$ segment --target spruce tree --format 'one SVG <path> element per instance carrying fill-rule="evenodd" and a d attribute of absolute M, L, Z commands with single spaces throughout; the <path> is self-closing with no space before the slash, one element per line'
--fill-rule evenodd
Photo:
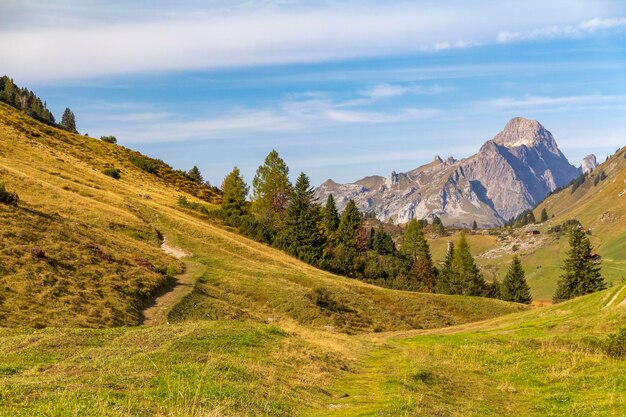
<path fill-rule="evenodd" d="M 65 130 L 73 133 L 77 133 L 75 116 L 73 112 L 68 108 L 66 108 L 63 114 L 61 121 L 61 127 Z"/>
<path fill-rule="evenodd" d="M 464 233 L 462 233 L 459 242 L 455 251 L 452 263 L 452 269 L 455 274 L 456 281 L 452 281 L 451 286 L 453 293 L 458 294 L 479 296 L 484 294 L 485 287 L 485 281 L 471 254 L 469 244 L 468 244 Z"/>
<path fill-rule="evenodd" d="M 358 249 L 358 242 L 357 240 L 363 220 L 361 214 L 353 200 L 350 200 L 341 216 L 339 225 L 337 231 L 337 238 L 339 243 L 345 247 L 351 249 Z"/>
<path fill-rule="evenodd" d="M 475 231 L 477 230 L 478 226 L 476 221 L 474 220 L 472 224 L 472 230 Z"/>
<path fill-rule="evenodd" d="M 423 257 L 432 262 L 429 246 L 426 240 L 419 222 L 415 219 L 412 219 L 408 224 L 403 237 L 403 241 L 401 247 L 401 252 L 412 260 L 414 260 L 418 257 Z"/>
<path fill-rule="evenodd" d="M 222 187 L 223 194 L 222 199 L 222 209 L 227 216 L 240 216 L 246 213 L 246 197 L 250 188 L 245 183 L 238 167 L 234 167 L 233 171 L 227 175 L 223 182 Z"/>
<path fill-rule="evenodd" d="M 329 236 L 336 232 L 339 225 L 340 219 L 339 214 L 337 210 L 334 198 L 332 194 L 329 194 L 327 198 L 326 204 L 323 211 L 323 222 L 324 228 L 326 232 Z"/>
<path fill-rule="evenodd" d="M 187 173 L 187 174 L 192 180 L 193 181 L 199 184 L 202 184 L 203 182 L 204 181 L 200 171 L 197 166 L 194 165 Z"/>
<path fill-rule="evenodd" d="M 501 300 L 510 301 L 519 303 L 530 304 L 532 301 L 532 297 L 530 293 L 530 289 L 526 281 L 524 271 L 520 260 L 518 256 L 515 256 L 501 285 Z"/>
<path fill-rule="evenodd" d="M 563 301 L 575 297 L 598 291 L 606 288 L 605 282 L 600 272 L 600 265 L 595 264 L 592 259 L 592 250 L 590 241 L 584 230 L 580 227 L 576 227 L 571 230 L 569 237 L 569 242 L 570 248 L 567 253 L 567 257 L 562 267 L 563 272 L 557 286 L 557 289 L 553 298 L 555 302 Z"/>
<path fill-rule="evenodd" d="M 289 204 L 287 208 L 285 220 L 285 227 L 281 241 L 283 246 L 288 252 L 309 263 L 313 263 L 321 257 L 325 241 L 320 229 L 320 221 L 321 219 L 319 205 L 315 204 L 314 192 L 306 175 L 302 172 L 297 180 L 291 195 Z"/>
<path fill-rule="evenodd" d="M 548 214 L 546 208 L 544 207 L 541 212 L 540 218 L 542 223 L 547 221 L 549 217 L 548 218 Z"/>
<path fill-rule="evenodd" d="M 453 242 L 448 242 L 448 246 L 443 266 L 439 273 L 439 275 L 436 284 L 436 292 L 446 294 L 452 294 L 452 283 L 456 281 L 455 274 L 452 268 L 452 264 L 454 257 L 455 250 Z"/>
<path fill-rule="evenodd" d="M 396 249 L 392 237 L 386 232 L 382 228 L 376 230 L 373 237 L 373 248 L 378 254 L 383 255 L 388 255 L 394 253 Z"/>
<path fill-rule="evenodd" d="M 289 169 L 284 161 L 274 149 L 265 158 L 264 164 L 259 167 L 253 180 L 253 207 L 256 212 L 264 214 L 271 213 L 279 215 L 283 215 L 287 207 L 291 190 L 291 185 L 288 178 Z"/>

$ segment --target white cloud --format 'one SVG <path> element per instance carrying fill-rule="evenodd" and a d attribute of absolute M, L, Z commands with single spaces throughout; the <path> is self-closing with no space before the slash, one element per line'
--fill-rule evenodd
<path fill-rule="evenodd" d="M 614 108 L 619 105 L 626 105 L 626 96 L 622 95 L 581 95 L 556 97 L 534 96 L 526 96 L 521 98 L 505 97 L 475 102 L 480 107 L 518 109 L 531 109 L 535 110 L 547 107 L 562 109 L 566 109 L 574 107 L 579 108 L 586 108 L 602 106 L 610 106 Z"/>
<path fill-rule="evenodd" d="M 496 41 L 504 44 L 519 41 L 528 41 L 542 39 L 576 37 L 581 37 L 600 30 L 605 30 L 626 27 L 626 18 L 622 17 L 616 18 L 594 18 L 575 25 L 553 25 L 524 32 L 516 32 L 502 31 L 497 34 Z"/>
<path fill-rule="evenodd" d="M 180 5 L 180 12 L 154 10 L 151 5 L 145 18 L 141 18 L 138 5 L 126 16 L 83 6 L 76 2 L 72 2 L 80 12 L 70 14 L 72 7 L 58 8 L 53 19 L 45 16 L 45 26 L 29 18 L 28 13 L 0 29 L 0 56 L 11 57 L 3 62 L 3 70 L 24 82 L 84 78 L 148 71 L 168 71 L 317 62 L 418 53 L 432 53 L 443 50 L 470 47 L 493 41 L 499 33 L 498 40 L 506 42 L 522 39 L 527 32 L 536 37 L 561 33 L 571 26 L 581 30 L 580 22 L 587 22 L 587 33 L 593 28 L 611 28 L 623 25 L 618 17 L 589 20 L 592 16 L 606 16 L 619 7 L 619 2 L 607 0 L 571 7 L 567 0 L 512 2 L 495 2 L 484 0 L 482 4 L 456 1 L 448 4 L 401 2 L 380 4 L 359 2 L 337 5 L 330 2 L 308 2 L 304 7 L 295 2 L 239 2 L 237 7 L 227 7 L 224 1 L 206 12 Z M 43 19 L 44 13 L 31 13 Z M 89 15 L 83 22 L 80 13 Z M 95 19 L 99 11 L 103 15 L 99 20 Z"/>

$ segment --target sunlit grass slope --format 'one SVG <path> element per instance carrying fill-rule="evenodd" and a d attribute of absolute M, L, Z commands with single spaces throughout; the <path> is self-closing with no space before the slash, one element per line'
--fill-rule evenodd
<path fill-rule="evenodd" d="M 159 250 L 160 235 L 166 234 L 176 243 L 193 252 L 198 261 L 207 264 L 207 272 L 191 295 L 171 313 L 172 321 L 207 319 L 288 317 L 306 325 L 332 326 L 341 331 L 354 332 L 436 327 L 495 316 L 519 308 L 499 301 L 389 291 L 321 272 L 277 251 L 228 231 L 177 207 L 176 200 L 182 192 L 156 175 L 141 170 L 128 161 L 133 152 L 122 147 L 58 130 L 38 123 L 3 105 L 0 109 L 0 180 L 21 197 L 20 207 L 0 206 L 1 226 L 0 258 L 3 271 L 0 283 L 0 317 L 3 325 L 58 325 L 103 326 L 139 323 L 141 301 L 180 268 L 180 263 Z M 116 180 L 101 173 L 106 166 L 121 169 L 121 180 Z M 329 300 L 319 301 L 320 290 Z"/>
<path fill-rule="evenodd" d="M 335 383 L 325 407 L 325 415 L 340 416 L 519 416 L 622 416 L 626 407 L 626 362 L 605 356 L 600 346 L 610 332 L 615 332 L 625 324 L 626 306 L 622 304 L 626 292 L 620 287 L 587 296 L 554 306 L 477 323 L 450 328 L 401 334 L 391 338 L 375 338 L 371 340 L 372 349 L 356 373 L 349 374 Z M 320 408 L 315 408 L 309 415 L 320 415 Z"/>

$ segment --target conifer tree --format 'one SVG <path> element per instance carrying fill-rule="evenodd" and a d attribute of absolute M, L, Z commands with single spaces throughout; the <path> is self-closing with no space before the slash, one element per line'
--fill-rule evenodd
<path fill-rule="evenodd" d="M 246 197 L 250 188 L 245 183 L 238 167 L 234 167 L 233 171 L 226 176 L 222 185 L 223 196 L 222 197 L 222 210 L 229 216 L 240 216 L 246 213 Z"/>
<path fill-rule="evenodd" d="M 73 112 L 68 108 L 66 108 L 63 114 L 61 121 L 61 126 L 63 129 L 73 133 L 77 133 L 75 116 Z"/>
<path fill-rule="evenodd" d="M 455 251 L 452 263 L 452 268 L 458 281 L 453 281 L 451 287 L 455 294 L 472 295 L 477 296 L 482 295 L 485 289 L 485 281 L 471 254 L 469 244 L 468 244 L 464 233 L 462 233 L 459 242 Z"/>
<path fill-rule="evenodd" d="M 373 248 L 378 254 L 382 255 L 386 255 L 394 253 L 396 249 L 392 237 L 386 232 L 382 228 L 376 230 L 374 234 L 373 241 Z"/>
<path fill-rule="evenodd" d="M 474 220 L 472 224 L 472 230 L 475 231 L 477 230 L 478 226 L 476 220 Z"/>
<path fill-rule="evenodd" d="M 198 167 L 194 165 L 187 173 L 187 174 L 192 180 L 193 181 L 199 184 L 202 184 L 204 180 Z"/>
<path fill-rule="evenodd" d="M 357 238 L 363 221 L 362 216 L 353 200 L 350 200 L 341 216 L 339 225 L 337 231 L 337 238 L 339 243 L 348 248 L 357 250 L 358 246 Z"/>
<path fill-rule="evenodd" d="M 571 230 L 569 237 L 569 242 L 570 248 L 567 253 L 567 257 L 562 267 L 563 272 L 557 286 L 557 289 L 553 298 L 555 302 L 563 301 L 575 297 L 598 291 L 606 288 L 605 282 L 600 272 L 600 266 L 594 263 L 592 259 L 592 250 L 590 241 L 584 230 L 580 227 L 576 227 Z"/>
<path fill-rule="evenodd" d="M 289 169 L 284 161 L 274 149 L 265 158 L 264 164 L 259 167 L 253 180 L 253 208 L 258 213 L 273 213 L 279 215 L 283 215 L 287 207 L 291 190 L 291 185 L 288 178 Z"/>
<path fill-rule="evenodd" d="M 292 192 L 286 213 L 285 222 L 285 227 L 281 241 L 287 251 L 308 263 L 313 263 L 321 257 L 325 241 L 319 226 L 321 218 L 319 207 L 315 202 L 314 193 L 307 176 L 302 172 L 297 180 Z"/>
<path fill-rule="evenodd" d="M 532 301 L 532 297 L 530 293 L 530 289 L 526 281 L 524 271 L 520 260 L 518 256 L 515 256 L 501 285 L 501 300 L 510 301 L 519 303 L 530 304 Z"/>
<path fill-rule="evenodd" d="M 336 232 L 339 225 L 340 219 L 339 214 L 337 210 L 334 198 L 332 194 L 328 194 L 327 201 L 323 211 L 323 224 L 327 235 L 331 235 Z"/>
<path fill-rule="evenodd" d="M 547 221 L 549 217 L 548 218 L 548 214 L 546 208 L 544 207 L 541 212 L 540 219 L 542 223 Z"/>
<path fill-rule="evenodd" d="M 436 285 L 436 292 L 441 293 L 448 294 L 452 294 L 452 284 L 457 281 L 455 274 L 452 268 L 452 263 L 454 258 L 455 250 L 453 242 L 448 242 L 448 246 L 443 266 L 439 273 Z"/>
<path fill-rule="evenodd" d="M 412 262 L 411 274 L 416 280 L 420 282 L 423 290 L 434 291 L 436 283 L 437 273 L 433 263 L 428 243 L 423 233 L 420 222 L 414 218 L 408 224 L 403 239 L 401 250 L 402 253 L 410 258 Z"/>

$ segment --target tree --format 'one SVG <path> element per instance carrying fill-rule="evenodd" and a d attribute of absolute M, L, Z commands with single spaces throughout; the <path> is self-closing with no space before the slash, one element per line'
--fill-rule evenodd
<path fill-rule="evenodd" d="M 437 272 L 433 263 L 428 243 L 423 233 L 420 222 L 413 218 L 408 224 L 404 235 L 401 250 L 404 255 L 410 258 L 412 263 L 411 274 L 413 278 L 419 281 L 423 290 L 434 291 L 436 284 Z"/>
<path fill-rule="evenodd" d="M 326 205 L 323 210 L 323 224 L 327 235 L 331 235 L 336 232 L 339 225 L 340 219 L 339 214 L 337 210 L 334 198 L 332 194 L 328 194 Z"/>
<path fill-rule="evenodd" d="M 540 219 L 542 223 L 547 221 L 549 217 L 548 218 L 548 214 L 546 208 L 544 207 L 541 212 Z"/>
<path fill-rule="evenodd" d="M 448 242 L 448 246 L 445 259 L 444 264 L 440 271 L 437 281 L 436 286 L 436 292 L 441 293 L 448 294 L 452 293 L 452 283 L 456 281 L 455 274 L 452 268 L 452 263 L 454 258 L 455 250 L 453 242 Z"/>
<path fill-rule="evenodd" d="M 569 242 L 570 248 L 567 253 L 567 257 L 562 267 L 563 272 L 557 286 L 557 289 L 553 298 L 555 302 L 563 301 L 575 297 L 598 291 L 606 288 L 605 282 L 600 272 L 601 268 L 598 264 L 594 263 L 591 245 L 588 237 L 582 227 L 576 227 L 571 230 L 569 237 Z"/>
<path fill-rule="evenodd" d="M 476 221 L 474 220 L 472 224 L 472 230 L 475 231 L 477 230 L 478 226 Z"/>
<path fill-rule="evenodd" d="M 285 218 L 285 227 L 281 241 L 284 247 L 288 252 L 309 263 L 314 263 L 321 257 L 325 241 L 319 226 L 321 218 L 319 207 L 315 202 L 314 193 L 307 176 L 302 172 L 297 180 L 291 195 Z"/>
<path fill-rule="evenodd" d="M 357 240 L 359 231 L 363 221 L 362 216 L 353 200 L 350 200 L 341 216 L 339 225 L 337 231 L 337 238 L 339 243 L 344 246 L 351 249 L 358 249 L 358 244 Z"/>
<path fill-rule="evenodd" d="M 386 232 L 382 228 L 376 230 L 374 234 L 373 241 L 373 248 L 378 254 L 383 255 L 388 255 L 394 253 L 396 249 L 392 237 Z"/>
<path fill-rule="evenodd" d="M 454 294 L 472 295 L 477 296 L 482 295 L 485 289 L 485 281 L 471 254 L 469 244 L 468 244 L 464 233 L 462 233 L 452 261 L 452 270 L 457 281 L 452 281 L 451 287 Z"/>
<path fill-rule="evenodd" d="M 287 207 L 290 193 L 292 188 L 288 178 L 289 169 L 283 160 L 275 150 L 272 150 L 265 159 L 264 164 L 259 167 L 253 180 L 253 208 L 258 213 L 264 214 L 268 212 L 279 215 L 283 215 Z"/>
<path fill-rule="evenodd" d="M 532 301 L 532 297 L 530 293 L 530 289 L 526 281 L 524 271 L 520 260 L 518 256 L 515 256 L 501 285 L 501 300 L 510 301 L 519 303 L 530 304 Z"/>
<path fill-rule="evenodd" d="M 249 187 L 245 183 L 238 167 L 234 167 L 233 171 L 226 176 L 221 187 L 223 192 L 222 201 L 222 210 L 229 216 L 240 216 L 246 213 L 246 197 L 249 191 Z"/>
<path fill-rule="evenodd" d="M 194 165 L 187 173 L 187 174 L 192 180 L 198 184 L 202 184 L 204 180 L 198 167 Z"/>
<path fill-rule="evenodd" d="M 61 127 L 65 130 L 74 133 L 78 133 L 76 127 L 76 122 L 74 113 L 68 108 L 66 108 L 63 114 L 61 121 Z"/>

